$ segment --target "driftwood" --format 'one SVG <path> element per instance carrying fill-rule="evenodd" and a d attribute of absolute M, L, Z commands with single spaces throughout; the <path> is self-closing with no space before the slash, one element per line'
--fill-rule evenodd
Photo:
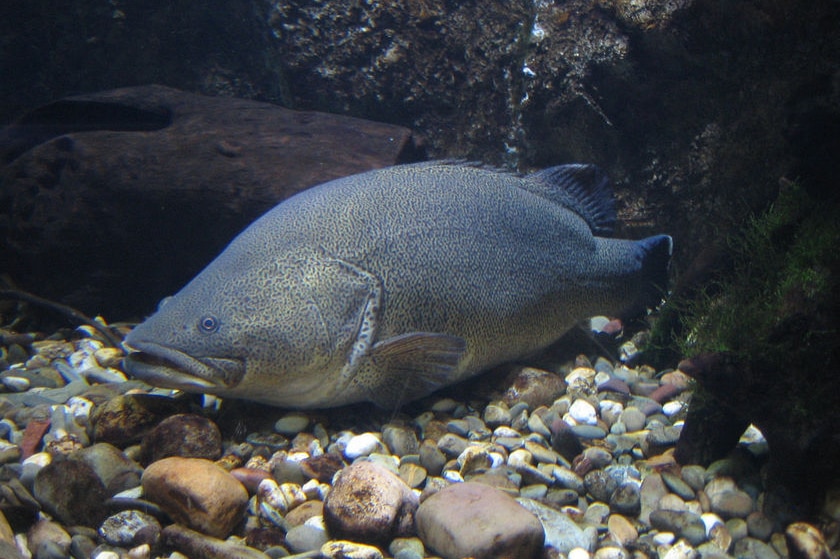
<path fill-rule="evenodd" d="M 245 226 L 278 202 L 307 187 L 353 173 L 422 158 L 411 131 L 401 127 L 322 113 L 292 111 L 278 106 L 248 100 L 200 96 L 160 86 L 142 86 L 68 98 L 36 109 L 0 132 L 0 271 L 9 275 L 22 289 L 93 314 L 101 312 L 113 320 L 136 318 L 153 310 L 157 300 L 177 290 L 207 263 Z"/>

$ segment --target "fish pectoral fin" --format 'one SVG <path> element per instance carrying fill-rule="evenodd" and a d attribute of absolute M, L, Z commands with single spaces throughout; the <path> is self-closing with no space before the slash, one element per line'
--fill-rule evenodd
<path fill-rule="evenodd" d="M 378 342 L 371 348 L 369 361 L 356 379 L 368 392 L 369 399 L 379 406 L 388 409 L 394 409 L 407 402 L 428 394 L 450 382 L 452 375 L 466 351 L 466 341 L 460 337 L 438 333 L 414 332 L 397 336 Z"/>

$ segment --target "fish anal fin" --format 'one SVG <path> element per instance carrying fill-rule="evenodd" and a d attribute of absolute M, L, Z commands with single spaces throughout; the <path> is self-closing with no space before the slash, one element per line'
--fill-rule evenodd
<path fill-rule="evenodd" d="M 356 379 L 369 395 L 369 399 L 382 408 L 393 409 L 398 407 L 402 404 L 426 395 L 451 382 L 452 375 L 466 351 L 466 341 L 460 337 L 439 333 L 413 332 L 392 337 L 376 343 L 371 349 L 369 361 Z"/>

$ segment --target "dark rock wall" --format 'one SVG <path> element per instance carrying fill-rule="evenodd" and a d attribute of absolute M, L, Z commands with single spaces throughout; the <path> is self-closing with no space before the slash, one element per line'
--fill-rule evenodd
<path fill-rule="evenodd" d="M 686 269 L 698 252 L 775 198 L 779 177 L 804 178 L 812 190 L 834 191 L 833 163 L 840 150 L 840 6 L 835 0 L 600 0 L 426 1 L 210 0 L 199 5 L 185 0 L 80 0 L 69 7 L 54 0 L 9 0 L 0 6 L 0 119 L 9 121 L 24 110 L 64 95 L 153 82 L 197 92 L 269 100 L 297 109 L 329 111 L 409 126 L 426 137 L 431 157 L 463 157 L 526 170 L 572 161 L 594 162 L 604 167 L 617 184 L 620 234 L 636 237 L 663 230 L 676 236 L 676 270 Z"/>

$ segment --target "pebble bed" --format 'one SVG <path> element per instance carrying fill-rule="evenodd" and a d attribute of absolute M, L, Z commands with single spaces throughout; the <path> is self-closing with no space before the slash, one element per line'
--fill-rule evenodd
<path fill-rule="evenodd" d="M 581 356 L 554 373 L 528 367 L 514 369 L 491 399 L 472 402 L 439 395 L 395 414 L 372 413 L 352 427 L 339 419 L 342 412 L 294 412 L 260 407 L 261 421 L 243 421 L 227 436 L 217 400 L 186 397 L 130 379 L 121 370 L 122 349 L 107 346 L 92 328 L 82 327 L 66 339 L 0 331 L 0 557 L 48 559 L 242 558 L 297 557 L 424 559 L 429 557 L 614 559 L 835 558 L 840 534 L 840 503 L 830 504 L 820 527 L 802 522 L 780 527 L 762 513 L 763 487 L 751 457 L 767 452 L 761 433 L 751 428 L 742 439 L 741 452 L 707 467 L 678 465 L 672 456 L 691 395 L 689 378 L 680 371 L 656 371 L 644 365 L 629 366 Z M 267 426 L 249 433 L 251 423 Z"/>

